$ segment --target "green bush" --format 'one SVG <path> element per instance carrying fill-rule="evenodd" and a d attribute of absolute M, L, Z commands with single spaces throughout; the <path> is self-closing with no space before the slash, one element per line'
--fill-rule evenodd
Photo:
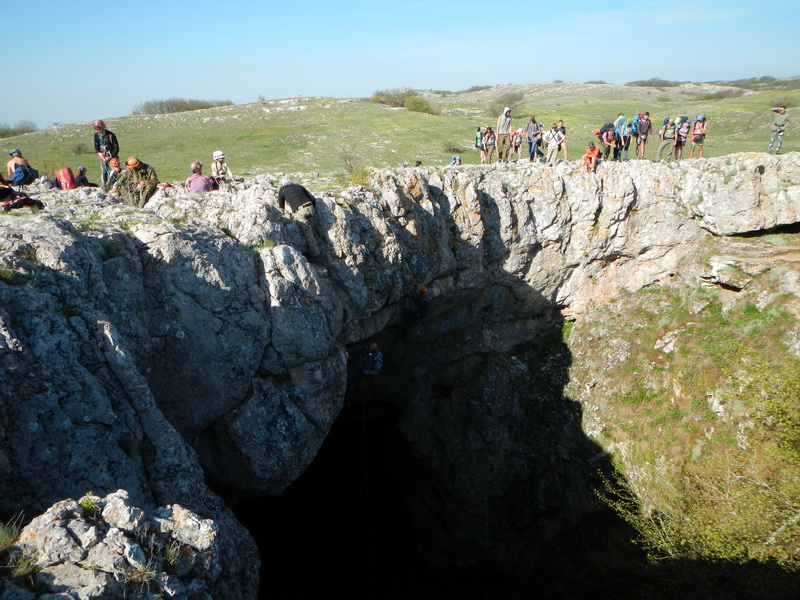
<path fill-rule="evenodd" d="M 135 106 L 131 114 L 134 115 L 150 115 L 172 113 L 190 111 L 231 105 L 234 103 L 229 100 L 217 100 L 211 101 L 188 99 L 173 97 L 165 100 L 153 100 L 141 103 Z"/>
<path fill-rule="evenodd" d="M 645 87 L 654 87 L 656 88 L 673 87 L 680 85 L 680 82 L 666 80 L 659 78 L 652 78 L 647 80 L 639 80 L 626 83 L 624 85 L 628 86 Z"/>
<path fill-rule="evenodd" d="M 374 92 L 370 100 L 371 102 L 375 103 L 384 104 L 393 107 L 401 107 L 405 106 L 405 101 L 410 97 L 415 95 L 415 91 L 411 88 L 405 87 L 403 88 L 397 88 L 386 90 L 379 90 Z"/>
<path fill-rule="evenodd" d="M 404 103 L 404 106 L 408 111 L 431 114 L 435 113 L 430 103 L 423 98 L 418 96 L 407 97 Z"/>

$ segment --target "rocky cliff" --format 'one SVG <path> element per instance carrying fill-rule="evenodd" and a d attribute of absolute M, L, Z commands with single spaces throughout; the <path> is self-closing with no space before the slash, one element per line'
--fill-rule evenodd
<path fill-rule="evenodd" d="M 317 229 L 323 251 L 321 261 L 306 261 L 301 232 L 277 208 L 277 181 L 260 175 L 227 191 L 185 196 L 168 187 L 138 210 L 92 189 L 37 194 L 48 205 L 44 212 L 19 211 L 0 218 L 0 344 L 4 375 L 0 384 L 0 480 L 3 516 L 36 514 L 61 499 L 126 490 L 132 503 L 146 510 L 175 503 L 217 523 L 221 575 L 208 583 L 210 596 L 236 588 L 238 597 L 256 597 L 255 548 L 249 535 L 206 484 L 235 495 L 279 494 L 309 466 L 343 405 L 349 353 L 358 341 L 377 340 L 384 352 L 385 372 L 362 385 L 358 400 L 390 402 L 401 408 L 400 425 L 410 448 L 425 468 L 413 509 L 425 532 L 421 544 L 433 562 L 498 569 L 523 578 L 535 563 L 542 543 L 594 507 L 593 477 L 604 450 L 584 433 L 581 404 L 565 396 L 570 355 L 559 339 L 548 338 L 549 351 L 534 364 L 517 356 L 517 349 L 543 346 L 542 333 L 563 319 L 575 319 L 620 293 L 670 281 L 684 256 L 711 238 L 766 230 L 800 221 L 800 157 L 751 154 L 667 164 L 636 162 L 603 165 L 594 175 L 569 162 L 553 168 L 531 165 L 371 171 L 371 186 L 317 195 Z M 425 319 L 414 319 L 410 297 L 423 284 L 434 298 Z M 704 274 L 706 280 L 732 286 L 723 261 Z"/>

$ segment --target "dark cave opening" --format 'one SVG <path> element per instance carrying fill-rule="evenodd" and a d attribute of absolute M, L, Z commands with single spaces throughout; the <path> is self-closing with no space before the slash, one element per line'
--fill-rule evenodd
<path fill-rule="evenodd" d="M 275 597 L 275 593 L 290 592 L 293 597 L 309 597 L 316 594 L 342 592 L 353 598 L 450 598 L 445 581 L 433 573 L 417 549 L 417 535 L 406 496 L 413 493 L 417 464 L 396 425 L 398 410 L 392 403 L 353 403 L 345 408 L 308 469 L 279 496 L 241 499 L 234 508 L 237 517 L 255 538 L 261 557 L 261 597 Z"/>

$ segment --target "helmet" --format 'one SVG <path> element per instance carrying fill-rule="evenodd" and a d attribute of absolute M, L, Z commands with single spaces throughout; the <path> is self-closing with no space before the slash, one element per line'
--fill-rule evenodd
<path fill-rule="evenodd" d="M 199 172 L 202 168 L 203 166 L 200 162 L 196 161 L 190 164 L 190 171 L 195 173 Z"/>
<path fill-rule="evenodd" d="M 82 166 L 79 166 L 78 169 L 79 172 L 85 172 L 87 170 L 86 167 Z"/>
<path fill-rule="evenodd" d="M 126 162 L 126 166 L 130 168 L 137 168 L 141 165 L 141 161 L 136 157 L 132 156 L 128 158 Z"/>
<path fill-rule="evenodd" d="M 220 159 L 224 159 L 225 158 L 225 154 L 221 151 L 214 151 L 212 156 L 214 160 Z"/>
<path fill-rule="evenodd" d="M 15 149 L 10 152 L 9 153 L 10 156 L 15 157 L 19 157 L 21 156 L 21 152 L 19 149 Z"/>
<path fill-rule="evenodd" d="M 93 123 L 93 127 L 98 127 L 104 129 L 105 129 L 105 125 L 104 121 L 100 120 L 95 120 Z"/>
<path fill-rule="evenodd" d="M 114 157 L 109 160 L 109 165 L 113 167 L 117 167 L 120 166 L 120 162 L 118 158 Z"/>
<path fill-rule="evenodd" d="M 697 120 L 700 121 L 704 121 L 706 120 L 706 116 L 703 114 L 701 114 L 697 116 Z"/>
<path fill-rule="evenodd" d="M 421 294 L 426 294 L 427 292 L 428 291 L 426 286 L 421 286 L 420 290 L 419 290 Z"/>

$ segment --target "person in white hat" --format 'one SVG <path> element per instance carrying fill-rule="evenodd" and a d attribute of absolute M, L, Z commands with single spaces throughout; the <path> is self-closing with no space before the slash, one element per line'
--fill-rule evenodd
<path fill-rule="evenodd" d="M 234 176 L 231 170 L 225 160 L 225 154 L 221 151 L 217 150 L 212 153 L 213 161 L 210 176 L 217 184 L 231 182 L 234 180 Z"/>

